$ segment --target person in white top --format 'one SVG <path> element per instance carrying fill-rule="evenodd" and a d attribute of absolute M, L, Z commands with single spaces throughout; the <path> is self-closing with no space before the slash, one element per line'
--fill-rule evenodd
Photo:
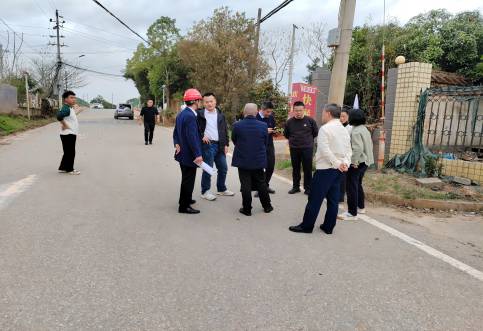
<path fill-rule="evenodd" d="M 322 118 L 323 125 L 319 130 L 317 151 L 315 156 L 316 166 L 316 170 L 312 181 L 310 194 L 308 200 L 302 222 L 298 225 L 289 227 L 289 231 L 304 233 L 311 233 L 313 229 L 321 207 L 323 200 L 327 198 L 327 210 L 325 216 L 324 223 L 320 226 L 321 230 L 327 234 L 331 234 L 336 224 L 336 220 L 338 212 L 338 204 L 340 196 L 340 181 L 343 173 L 347 172 L 351 161 L 352 152 L 349 134 L 340 121 L 341 108 L 335 104 L 329 104 L 324 107 Z"/>
<path fill-rule="evenodd" d="M 62 96 L 64 103 L 57 114 L 57 119 L 61 125 L 61 130 L 60 135 L 64 153 L 60 165 L 58 169 L 60 173 L 67 173 L 79 176 L 80 172 L 74 169 L 76 138 L 79 131 L 79 126 L 75 110 L 73 108 L 76 103 L 76 97 L 74 92 L 70 91 L 65 91 Z"/>

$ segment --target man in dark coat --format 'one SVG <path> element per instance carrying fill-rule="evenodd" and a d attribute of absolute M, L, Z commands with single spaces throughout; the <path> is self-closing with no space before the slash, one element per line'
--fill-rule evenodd
<path fill-rule="evenodd" d="M 141 124 L 141 118 L 143 119 L 144 125 L 144 133 L 145 145 L 152 144 L 154 131 L 156 123 L 160 123 L 158 108 L 154 107 L 154 103 L 152 99 L 147 99 L 147 105 L 141 109 L 140 115 L 139 124 Z"/>
<path fill-rule="evenodd" d="M 270 101 L 266 101 L 262 103 L 261 109 L 256 116 L 257 120 L 261 121 L 267 124 L 268 139 L 267 148 L 267 164 L 265 170 L 265 178 L 267 185 L 269 193 L 273 194 L 276 192 L 270 188 L 269 184 L 274 171 L 275 165 L 275 151 L 273 139 L 273 135 L 275 132 L 276 122 L 273 114 L 274 104 Z"/>
<path fill-rule="evenodd" d="M 199 91 L 195 89 L 189 89 L 185 92 L 183 100 L 185 101 L 186 107 L 178 114 L 173 134 L 173 142 L 176 150 L 175 155 L 175 159 L 179 162 L 182 174 L 179 203 L 179 213 L 192 214 L 196 214 L 200 212 L 190 206 L 196 202 L 192 198 L 195 183 L 197 166 L 203 162 L 201 144 L 201 134 L 197 120 L 197 114 L 196 110 L 200 107 L 202 97 Z"/>
<path fill-rule="evenodd" d="M 232 140 L 235 146 L 232 162 L 232 166 L 238 167 L 239 176 L 241 187 L 243 206 L 239 211 L 246 216 L 251 216 L 252 202 L 251 191 L 255 190 L 259 192 L 259 197 L 262 205 L 266 213 L 273 211 L 264 172 L 267 165 L 267 156 L 268 132 L 266 124 L 256 120 L 257 110 L 257 104 L 250 103 L 245 105 L 244 112 L 244 119 L 235 123 L 232 132 Z"/>

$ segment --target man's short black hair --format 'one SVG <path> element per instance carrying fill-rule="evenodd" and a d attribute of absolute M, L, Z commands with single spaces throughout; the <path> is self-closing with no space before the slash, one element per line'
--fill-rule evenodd
<path fill-rule="evenodd" d="M 350 114 L 350 110 L 346 108 L 342 108 L 341 111 L 341 113 L 347 113 L 349 115 Z"/>
<path fill-rule="evenodd" d="M 360 109 L 352 109 L 349 113 L 349 124 L 353 126 L 357 126 L 366 124 L 366 117 L 364 111 Z"/>
<path fill-rule="evenodd" d="M 295 103 L 294 101 L 293 107 L 297 107 L 300 106 L 305 107 L 305 104 L 301 101 L 296 101 Z"/>
<path fill-rule="evenodd" d="M 70 96 L 75 96 L 75 93 L 73 91 L 69 90 L 65 91 L 62 95 L 62 99 L 64 100 Z"/>
<path fill-rule="evenodd" d="M 213 96 L 216 100 L 216 98 L 215 94 L 211 92 L 208 92 L 203 94 L 203 98 L 206 97 Z"/>
<path fill-rule="evenodd" d="M 274 105 L 273 105 L 272 101 L 264 101 L 261 106 L 262 111 L 263 110 L 268 109 L 274 109 Z"/>
<path fill-rule="evenodd" d="M 341 108 L 336 104 L 332 103 L 330 104 L 326 104 L 324 108 L 324 111 L 326 111 L 330 113 L 333 118 L 340 118 Z"/>

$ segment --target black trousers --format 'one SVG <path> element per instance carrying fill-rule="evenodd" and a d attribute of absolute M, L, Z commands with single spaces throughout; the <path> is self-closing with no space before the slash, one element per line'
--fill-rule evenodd
<path fill-rule="evenodd" d="M 346 188 L 347 176 L 345 172 L 343 173 L 342 174 L 340 184 L 340 197 L 339 202 L 342 203 L 345 201 Z"/>
<path fill-rule="evenodd" d="M 184 210 L 190 206 L 193 192 L 195 184 L 196 174 L 197 167 L 191 167 L 180 164 L 181 171 L 182 175 L 180 191 L 179 204 L 179 209 Z"/>
<path fill-rule="evenodd" d="M 153 140 L 153 135 L 155 127 L 155 123 L 145 122 L 144 123 L 144 134 L 145 142 L 152 142 Z"/>
<path fill-rule="evenodd" d="M 238 168 L 238 172 L 241 185 L 242 203 L 244 210 L 251 211 L 252 207 L 252 191 L 258 191 L 260 201 L 264 209 L 271 206 L 271 202 L 270 197 L 268 191 L 268 186 L 265 179 L 265 174 L 263 169 L 254 170 L 250 170 L 242 169 Z"/>
<path fill-rule="evenodd" d="M 290 153 L 292 166 L 293 188 L 300 188 L 301 172 L 301 164 L 302 164 L 304 175 L 304 190 L 310 190 L 312 179 L 312 168 L 313 148 L 290 148 Z"/>
<path fill-rule="evenodd" d="M 357 214 L 357 208 L 361 209 L 365 208 L 365 196 L 362 184 L 363 178 L 365 173 L 367 169 L 367 165 L 365 163 L 361 163 L 357 168 L 350 167 L 347 173 L 347 181 L 346 186 L 347 190 L 347 194 L 348 212 L 356 217 Z"/>
<path fill-rule="evenodd" d="M 269 183 L 273 174 L 275 166 L 275 151 L 274 144 L 272 143 L 267 146 L 267 167 L 265 170 L 265 180 L 268 187 Z"/>
<path fill-rule="evenodd" d="M 74 170 L 75 151 L 76 139 L 76 135 L 72 134 L 66 135 L 60 135 L 61 140 L 63 149 L 63 156 L 59 168 L 59 170 L 70 172 Z"/>

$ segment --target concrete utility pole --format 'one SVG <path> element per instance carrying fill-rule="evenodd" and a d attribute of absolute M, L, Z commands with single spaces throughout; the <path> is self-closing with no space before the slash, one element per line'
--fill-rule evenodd
<path fill-rule="evenodd" d="M 339 16 L 340 44 L 335 49 L 334 62 L 331 77 L 328 99 L 329 103 L 334 103 L 340 106 L 343 106 L 349 58 L 351 43 L 353 23 L 355 11 L 356 0 L 341 0 L 340 5 Z"/>
<path fill-rule="evenodd" d="M 259 51 L 260 28 L 260 22 L 261 18 L 262 10 L 261 8 L 258 8 L 257 22 L 256 26 L 255 37 L 255 41 L 254 58 L 251 65 L 251 75 L 250 80 L 251 78 L 252 83 L 254 83 L 256 79 L 257 69 L 257 63 Z"/>
<path fill-rule="evenodd" d="M 25 81 L 26 97 L 26 103 L 27 109 L 28 117 L 29 121 L 31 117 L 30 110 L 29 92 L 28 81 L 28 73 L 26 72 L 24 72 Z"/>
<path fill-rule="evenodd" d="M 294 60 L 295 44 L 295 31 L 298 27 L 294 24 L 293 23 L 293 28 L 291 40 L 290 59 L 289 66 L 288 83 L 288 87 L 287 94 L 290 99 L 292 92 L 292 83 L 293 71 L 294 63 L 293 65 Z"/>
<path fill-rule="evenodd" d="M 50 18 L 50 22 L 55 22 L 55 25 L 53 29 L 57 31 L 55 36 L 49 36 L 52 38 L 56 38 L 56 44 L 53 44 L 49 43 L 49 45 L 56 45 L 57 47 L 57 63 L 56 74 L 58 98 L 59 102 L 59 108 L 62 104 L 61 91 L 62 82 L 61 84 L 61 75 L 60 75 L 62 67 L 61 53 L 60 50 L 64 45 L 60 45 L 60 38 L 64 38 L 65 37 L 60 35 L 60 30 L 61 24 L 65 23 L 65 21 L 60 21 L 59 18 L 63 18 L 61 15 L 60 17 L 57 9 L 55 12 L 55 20 L 51 19 Z"/>

